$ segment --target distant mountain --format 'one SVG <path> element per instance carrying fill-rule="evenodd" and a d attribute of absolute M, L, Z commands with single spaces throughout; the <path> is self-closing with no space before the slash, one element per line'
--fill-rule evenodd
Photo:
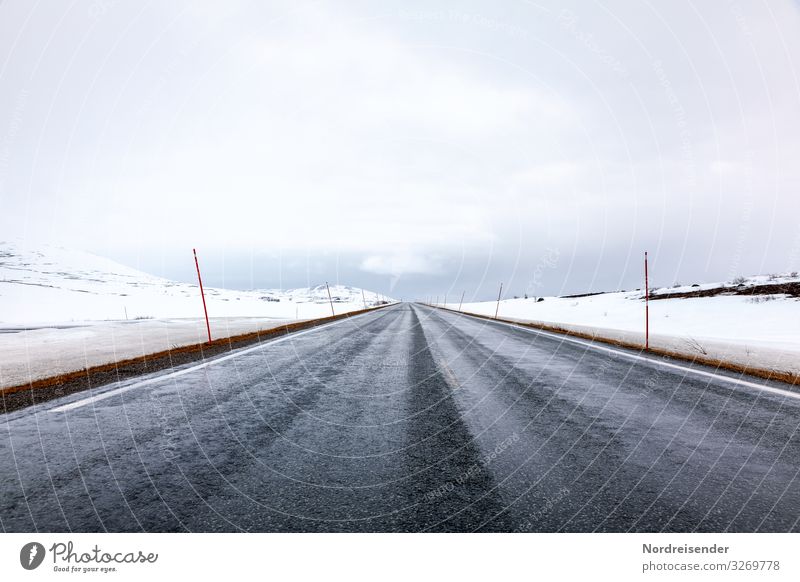
<path fill-rule="evenodd" d="M 69 322 L 112 319 L 203 317 L 202 304 L 198 285 L 177 282 L 145 273 L 105 258 L 81 251 L 46 245 L 32 246 L 13 241 L 0 242 L 0 322 L 7 324 L 25 324 L 41 322 Z M 329 314 L 327 289 L 324 284 L 313 287 L 287 290 L 272 289 L 245 291 L 205 287 L 209 317 L 254 317 L 299 318 L 317 317 Z M 343 285 L 331 285 L 330 290 L 332 299 L 340 311 L 348 311 L 378 304 L 383 298 L 379 294 Z M 312 304 L 323 306 L 317 309 Z"/>
<path fill-rule="evenodd" d="M 274 293 L 293 301 L 301 302 L 308 301 L 318 301 L 329 302 L 328 294 L 325 284 L 313 287 L 292 289 L 284 291 L 276 290 L 269 290 L 265 292 Z M 331 299 L 335 302 L 362 302 L 362 289 L 354 287 L 342 285 L 330 285 L 330 289 Z M 364 297 L 368 304 L 379 302 L 383 300 L 389 301 L 393 301 L 386 297 L 374 292 L 364 290 Z"/>

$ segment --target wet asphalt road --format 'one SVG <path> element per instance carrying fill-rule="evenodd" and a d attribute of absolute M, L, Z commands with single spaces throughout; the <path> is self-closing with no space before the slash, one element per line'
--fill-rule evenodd
<path fill-rule="evenodd" d="M 417 305 L 402 304 L 239 352 L 237 356 L 173 377 L 154 376 L 149 382 L 96 401 L 59 411 L 66 404 L 83 402 L 91 393 L 82 393 L 0 417 L 0 524 L 4 531 L 798 531 L 800 527 L 800 401 L 596 350 L 530 331 Z"/>

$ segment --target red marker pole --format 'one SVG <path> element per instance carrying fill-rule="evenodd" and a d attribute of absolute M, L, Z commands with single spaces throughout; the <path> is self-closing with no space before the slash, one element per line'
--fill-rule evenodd
<path fill-rule="evenodd" d="M 648 263 L 648 254 L 645 250 L 645 261 L 644 265 L 645 269 L 645 337 L 646 341 L 645 346 L 645 350 L 649 350 L 649 286 Z"/>
<path fill-rule="evenodd" d="M 498 297 L 496 311 L 494 318 L 496 320 L 499 312 L 499 304 L 501 299 L 502 291 L 503 284 L 501 282 Z"/>
<path fill-rule="evenodd" d="M 335 316 L 335 314 L 333 306 L 332 299 L 329 287 L 327 281 L 326 283 L 326 287 L 329 298 L 330 306 L 331 307 L 332 315 Z"/>
<path fill-rule="evenodd" d="M 209 344 L 212 341 L 208 316 L 206 303 L 202 281 L 197 256 L 196 249 L 193 249 L 193 251 L 196 267 L 201 294 L 207 329 L 208 339 Z"/>

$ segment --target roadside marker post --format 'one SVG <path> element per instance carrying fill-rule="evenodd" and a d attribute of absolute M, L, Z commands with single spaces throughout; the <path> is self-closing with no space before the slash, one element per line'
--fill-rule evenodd
<path fill-rule="evenodd" d="M 462 291 L 462 295 L 460 300 L 459 305 L 458 311 L 460 312 L 462 307 L 465 291 Z"/>
<path fill-rule="evenodd" d="M 366 300 L 365 298 L 365 294 L 363 288 L 362 289 L 362 298 L 363 304 L 365 311 L 367 308 Z"/>
<path fill-rule="evenodd" d="M 649 350 L 649 285 L 648 262 L 648 254 L 645 250 L 644 264 L 645 276 L 645 350 Z"/>
<path fill-rule="evenodd" d="M 335 314 L 330 291 L 327 280 L 326 282 L 326 286 L 327 292 L 329 299 L 332 315 L 335 316 Z"/>
<path fill-rule="evenodd" d="M 209 320 L 207 311 L 207 307 L 205 298 L 203 285 L 199 267 L 199 264 L 197 256 L 196 249 L 193 248 L 193 251 L 196 267 L 201 294 L 205 318 L 207 329 L 208 341 L 210 344 L 212 340 L 211 336 Z"/>
<path fill-rule="evenodd" d="M 494 319 L 497 319 L 499 311 L 499 305 L 501 298 L 503 285 L 501 281 L 500 288 L 498 295 L 496 311 Z"/>

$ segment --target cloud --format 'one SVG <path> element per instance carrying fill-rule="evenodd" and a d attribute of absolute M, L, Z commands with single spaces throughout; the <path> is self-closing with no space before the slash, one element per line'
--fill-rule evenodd
<path fill-rule="evenodd" d="M 31 30 L 10 46 L 29 13 L 21 4 L 0 4 L 0 46 L 10 54 L 0 103 L 0 181 L 2 231 L 54 237 L 59 242 L 102 252 L 110 248 L 151 254 L 201 244 L 248 253 L 251 249 L 319 256 L 347 253 L 365 274 L 431 276 L 468 256 L 534 262 L 544 244 L 590 258 L 616 248 L 618 264 L 645 244 L 681 259 L 687 247 L 705 264 L 723 264 L 737 248 L 749 249 L 756 259 L 742 270 L 759 271 L 767 260 L 786 261 L 795 244 L 800 130 L 794 56 L 800 44 L 793 32 L 798 13 L 793 5 L 758 6 L 724 9 L 668 3 L 655 19 L 650 8 L 620 11 L 588 4 L 573 9 L 577 19 L 570 29 L 557 22 L 559 12 L 521 3 L 482 8 L 481 18 L 465 18 L 456 10 L 429 10 L 425 5 L 328 7 L 319 3 L 274 2 L 227 5 L 224 13 L 195 2 L 168 28 L 162 7 L 113 3 L 99 27 L 83 15 L 60 22 L 61 10 L 31 13 Z M 43 53 L 40 39 L 53 32 L 53 44 Z M 603 55 L 614 55 L 627 74 L 621 74 Z M 696 35 L 694 26 L 709 27 L 708 34 Z M 508 34 L 511 23 L 525 34 Z"/>
<path fill-rule="evenodd" d="M 433 274 L 441 272 L 442 268 L 441 261 L 435 258 L 419 253 L 403 252 L 368 255 L 361 263 L 360 268 L 367 272 L 384 275 L 390 275 L 396 278 L 405 275 Z"/>

